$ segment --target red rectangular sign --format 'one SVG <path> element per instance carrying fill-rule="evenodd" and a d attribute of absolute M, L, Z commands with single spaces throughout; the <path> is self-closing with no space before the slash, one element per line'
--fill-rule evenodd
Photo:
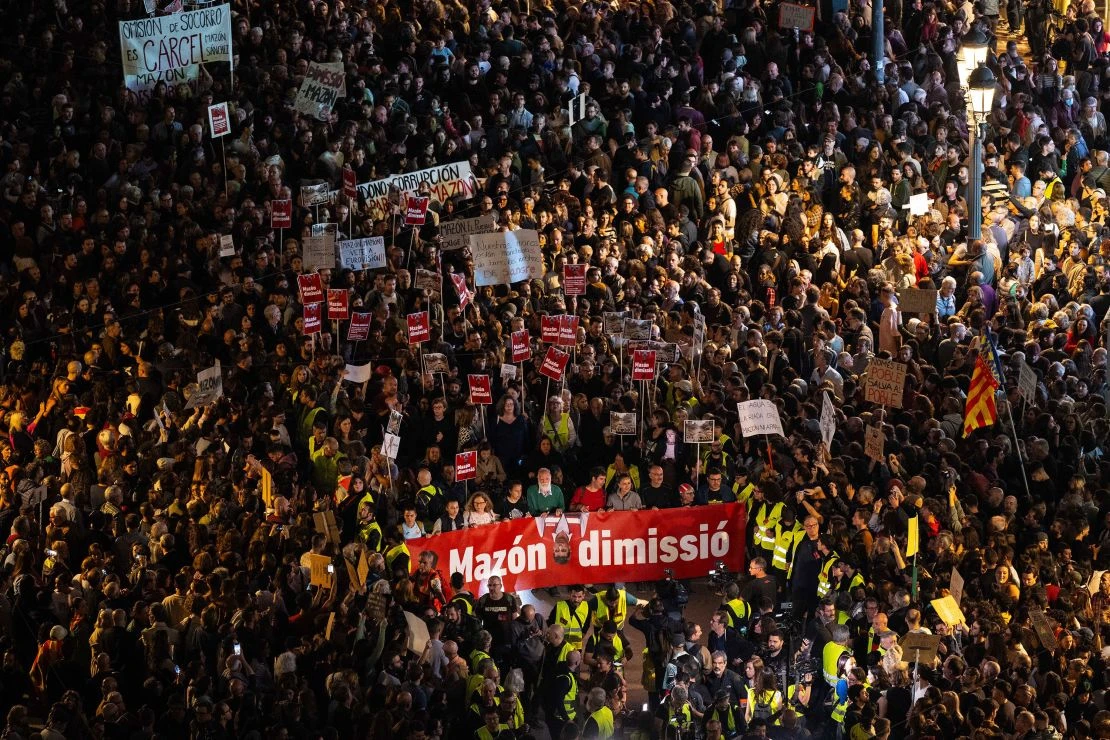
<path fill-rule="evenodd" d="M 321 276 L 317 273 L 306 274 L 298 275 L 298 285 L 300 297 L 300 302 L 305 305 L 309 304 L 322 302 L 324 298 Z"/>
<path fill-rule="evenodd" d="M 426 215 L 430 202 L 430 198 L 426 196 L 423 197 L 411 196 L 406 197 L 405 226 L 417 226 L 424 225 L 426 219 Z"/>
<path fill-rule="evenodd" d="M 288 199 L 283 200 L 275 200 L 271 201 L 271 229 L 286 229 L 292 227 L 292 201 Z"/>
<path fill-rule="evenodd" d="M 511 361 L 515 363 L 525 361 L 531 357 L 530 338 L 527 330 L 523 329 L 512 333 L 510 339 Z"/>
<path fill-rule="evenodd" d="M 466 588 L 481 596 L 491 575 L 501 575 L 506 592 L 590 582 L 619 582 L 631 572 L 647 581 L 668 578 L 697 578 L 722 561 L 730 572 L 743 572 L 745 520 L 743 504 L 730 503 L 657 510 L 569 513 L 560 517 L 550 516 L 506 520 L 487 526 L 464 529 L 408 541 L 408 548 L 411 553 L 434 552 L 443 572 L 461 573 Z M 415 556 L 409 566 L 415 571 L 419 561 Z"/>
<path fill-rule="evenodd" d="M 304 333 L 307 335 L 320 333 L 322 326 L 322 303 L 317 302 L 303 305 Z"/>
<path fill-rule="evenodd" d="M 547 353 L 544 357 L 539 370 L 540 374 L 555 381 L 561 381 L 569 358 L 569 354 L 554 347 L 548 347 Z"/>
<path fill-rule="evenodd" d="M 407 315 L 408 338 L 409 344 L 416 344 L 430 340 L 431 336 L 430 331 L 430 321 L 429 312 L 423 311 Z"/>
<path fill-rule="evenodd" d="M 586 273 L 587 265 L 583 263 L 581 264 L 565 264 L 563 270 L 564 290 L 565 296 L 581 296 L 586 294 Z"/>
<path fill-rule="evenodd" d="M 558 344 L 560 333 L 560 315 L 541 315 L 541 332 L 540 341 L 546 344 Z"/>
<path fill-rule="evenodd" d="M 477 451 L 472 450 L 467 452 L 457 453 L 455 459 L 455 476 L 456 482 L 460 482 L 477 478 Z"/>
<path fill-rule="evenodd" d="M 343 168 L 342 172 L 343 188 L 343 192 L 346 197 L 353 200 L 357 197 L 357 191 L 356 174 L 352 168 L 348 166 Z"/>
<path fill-rule="evenodd" d="M 329 289 L 327 295 L 327 308 L 329 320 L 345 320 L 349 318 L 349 292 L 344 289 Z"/>
<path fill-rule="evenodd" d="M 579 317 L 575 315 L 563 315 L 559 317 L 559 333 L 557 345 L 567 347 L 574 347 L 576 344 L 576 338 L 579 321 Z"/>
<path fill-rule="evenodd" d="M 468 377 L 470 403 L 476 405 L 491 405 L 493 402 L 490 376 L 482 374 L 470 374 Z"/>
<path fill-rule="evenodd" d="M 368 338 L 369 328 L 372 314 L 357 312 L 351 315 L 347 340 L 350 341 L 364 341 Z"/>
<path fill-rule="evenodd" d="M 655 350 L 634 350 L 632 356 L 632 381 L 650 381 L 654 380 L 655 376 L 656 354 Z"/>

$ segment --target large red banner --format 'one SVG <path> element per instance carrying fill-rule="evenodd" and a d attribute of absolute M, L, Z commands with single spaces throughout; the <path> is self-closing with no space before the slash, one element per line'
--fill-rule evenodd
<path fill-rule="evenodd" d="M 415 571 L 421 552 L 429 551 L 438 555 L 438 567 L 443 574 L 461 572 L 467 588 L 476 594 L 487 592 L 486 582 L 492 575 L 500 576 L 507 592 L 582 583 L 606 583 L 661 580 L 669 569 L 677 579 L 703 577 L 721 561 L 732 572 L 743 572 L 745 515 L 744 505 L 732 503 L 674 509 L 615 512 L 569 513 L 511 520 L 407 541 L 412 567 Z"/>

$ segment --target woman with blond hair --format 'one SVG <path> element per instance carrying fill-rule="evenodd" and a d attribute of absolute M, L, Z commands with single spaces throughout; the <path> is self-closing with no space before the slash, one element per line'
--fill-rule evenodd
<path fill-rule="evenodd" d="M 472 494 L 465 505 L 464 514 L 464 519 L 466 526 L 471 527 L 481 526 L 493 523 L 497 520 L 497 516 L 494 512 L 492 501 L 484 492 L 479 491 Z"/>

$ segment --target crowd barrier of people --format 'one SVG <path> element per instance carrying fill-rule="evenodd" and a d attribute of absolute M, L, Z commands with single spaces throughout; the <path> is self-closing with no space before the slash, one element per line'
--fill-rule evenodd
<path fill-rule="evenodd" d="M 1106 635 L 1110 582 L 1101 548 L 1110 537 L 1107 224 L 1110 184 L 1110 37 L 1093 3 L 885 0 L 883 82 L 876 75 L 870 3 L 819 3 L 449 0 L 385 3 L 233 1 L 229 6 L 57 0 L 0 4 L 0 221 L 3 366 L 0 381 L 0 709 L 4 738 L 371 738 L 375 740 L 641 738 L 1108 738 Z M 524 598 L 506 589 L 507 570 L 465 575 L 437 554 L 436 537 L 467 537 L 524 517 L 541 517 L 558 563 L 571 559 L 574 528 L 585 514 L 735 505 L 745 507 L 743 572 L 706 567 L 703 578 L 568 584 Z M 481 216 L 491 232 L 536 232 L 542 257 L 528 280 L 491 286 L 475 279 L 476 253 L 446 225 Z M 996 90 L 982 133 L 983 162 L 972 162 L 957 59 L 976 34 L 988 37 Z M 197 10 L 232 31 L 157 43 L 177 11 Z M 342 267 L 317 248 L 360 239 L 381 246 L 380 263 Z M 738 411 L 746 401 L 773 402 L 783 434 L 746 435 Z M 543 316 L 568 316 L 565 367 L 546 368 Z M 633 379 L 632 347 L 657 351 L 650 380 Z M 690 588 L 721 605 L 704 621 L 689 609 Z M 448 180 L 388 178 L 445 167 L 470 175 Z M 363 324 L 304 299 L 306 289 L 337 301 Z M 969 182 L 983 173 L 983 208 L 968 203 Z M 472 376 L 485 376 L 491 401 L 474 403 Z M 408 195 L 428 197 L 427 211 L 410 220 Z M 320 83 L 304 113 L 307 76 Z M 781 12 L 814 24 L 780 26 Z"/>

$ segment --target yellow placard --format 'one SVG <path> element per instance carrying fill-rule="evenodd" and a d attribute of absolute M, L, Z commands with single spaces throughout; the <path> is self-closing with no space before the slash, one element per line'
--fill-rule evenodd
<path fill-rule="evenodd" d="M 950 627 L 955 627 L 965 623 L 965 616 L 953 597 L 951 595 L 938 599 L 932 600 L 931 603 L 938 616 L 944 623 Z"/>

